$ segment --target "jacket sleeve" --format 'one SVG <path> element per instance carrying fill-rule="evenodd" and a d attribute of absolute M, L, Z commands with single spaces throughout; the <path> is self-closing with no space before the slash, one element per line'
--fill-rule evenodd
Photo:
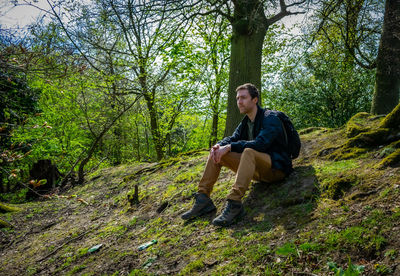
<path fill-rule="evenodd" d="M 246 141 L 242 140 L 238 141 L 233 141 L 229 144 L 231 144 L 231 151 L 240 153 L 244 151 L 245 148 L 251 148 L 257 151 L 262 152 L 267 152 L 272 143 L 277 139 L 284 139 L 282 124 L 280 120 L 276 116 L 270 115 L 263 118 L 262 127 L 259 133 L 255 139 L 250 141 Z"/>
<path fill-rule="evenodd" d="M 242 132 L 242 123 L 243 125 L 242 121 L 235 130 L 232 136 L 228 136 L 223 139 L 216 144 L 219 144 L 220 146 L 224 146 L 232 143 L 233 142 L 239 141 L 241 132 Z"/>

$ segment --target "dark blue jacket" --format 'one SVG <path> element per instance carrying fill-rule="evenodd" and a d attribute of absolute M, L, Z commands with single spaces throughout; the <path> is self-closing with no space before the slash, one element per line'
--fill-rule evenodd
<path fill-rule="evenodd" d="M 217 144 L 223 146 L 231 143 L 231 151 L 234 152 L 242 153 L 245 148 L 251 148 L 257 151 L 269 154 L 271 156 L 272 164 L 272 168 L 282 170 L 287 176 L 293 171 L 292 166 L 292 161 L 289 154 L 287 152 L 286 140 L 282 123 L 278 117 L 272 114 L 267 115 L 261 107 L 257 106 L 258 110 L 255 119 L 253 133 L 254 140 L 248 140 L 248 127 L 247 123 L 249 119 L 246 115 L 234 132 L 232 136 L 226 137 Z"/>

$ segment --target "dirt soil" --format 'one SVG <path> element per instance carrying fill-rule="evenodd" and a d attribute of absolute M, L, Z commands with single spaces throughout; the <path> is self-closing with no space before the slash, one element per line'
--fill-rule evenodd
<path fill-rule="evenodd" d="M 344 270 L 354 267 L 364 269 L 362 275 L 400 275 L 400 178 L 399 167 L 375 168 L 381 157 L 380 153 L 385 146 L 376 147 L 353 159 L 332 161 L 322 151 L 337 147 L 345 142 L 345 130 L 316 129 L 302 136 L 302 155 L 294 161 L 295 172 L 282 182 L 271 184 L 254 182 L 244 201 L 247 214 L 241 221 L 227 228 L 214 227 L 210 222 L 218 214 L 225 204 L 225 198 L 234 180 L 235 174 L 223 168 L 219 182 L 215 187 L 212 197 L 219 211 L 188 222 L 182 221 L 179 216 L 193 204 L 192 195 L 200 178 L 207 156 L 205 151 L 194 152 L 160 163 L 147 163 L 107 168 L 88 176 L 84 185 L 71 188 L 63 193 L 53 194 L 39 200 L 19 205 L 22 211 L 0 215 L 14 227 L 0 230 L 0 275 L 177 275 L 334 275 L 335 269 L 328 266 L 329 262 Z M 136 184 L 139 188 L 139 204 L 130 203 Z M 154 239 L 158 242 L 141 251 L 137 246 Z"/>

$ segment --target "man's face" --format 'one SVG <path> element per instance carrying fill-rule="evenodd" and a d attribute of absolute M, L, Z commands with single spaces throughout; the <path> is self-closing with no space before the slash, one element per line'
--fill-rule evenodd
<path fill-rule="evenodd" d="M 240 89 L 242 90 L 238 90 L 237 93 L 236 99 L 237 101 L 237 105 L 241 114 L 247 114 L 255 108 L 257 104 L 258 98 L 256 97 L 252 99 L 247 89 Z"/>

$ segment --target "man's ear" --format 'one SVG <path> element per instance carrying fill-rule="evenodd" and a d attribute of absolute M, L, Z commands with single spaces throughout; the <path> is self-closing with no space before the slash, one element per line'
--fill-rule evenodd
<path fill-rule="evenodd" d="M 251 100 L 256 104 L 258 103 L 258 97 L 255 97 Z"/>

